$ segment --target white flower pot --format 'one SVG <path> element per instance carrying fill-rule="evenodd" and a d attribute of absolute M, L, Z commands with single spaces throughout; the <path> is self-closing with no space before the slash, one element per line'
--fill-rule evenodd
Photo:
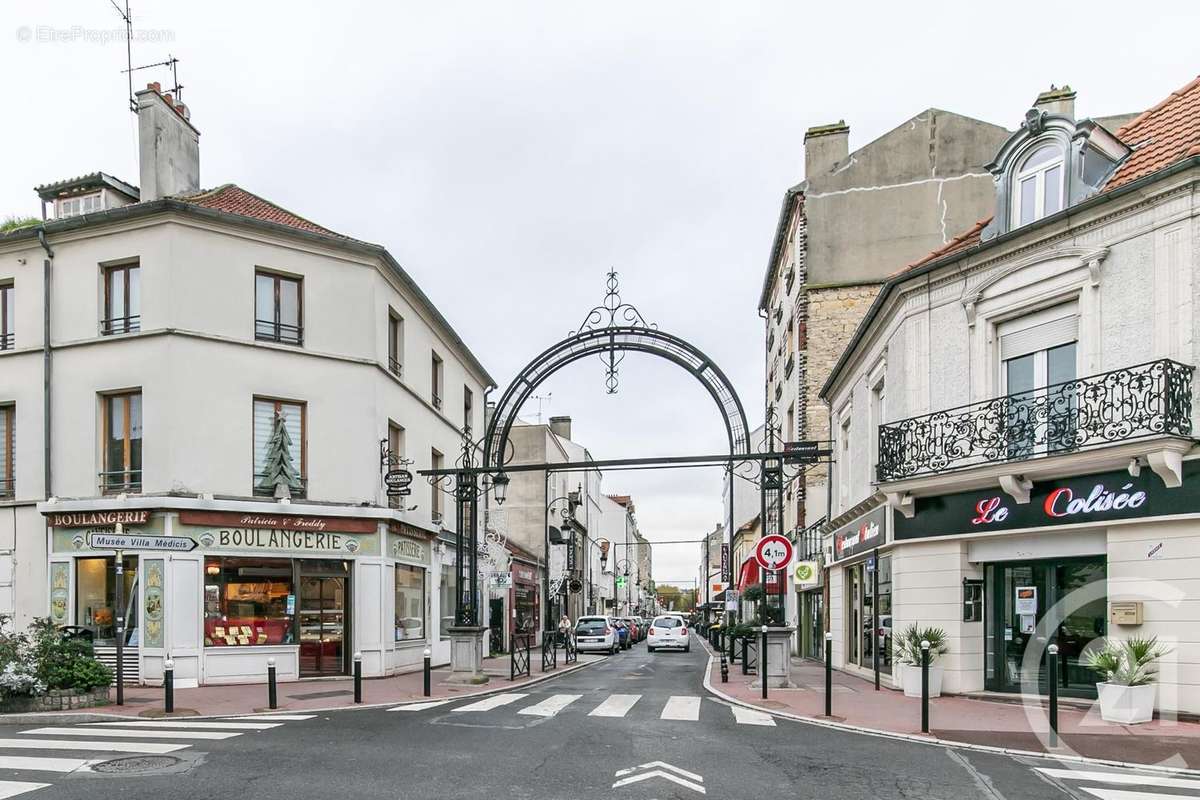
<path fill-rule="evenodd" d="M 899 667 L 901 671 L 901 682 L 905 696 L 910 697 L 920 698 L 922 694 L 921 667 L 917 665 L 900 664 Z M 931 698 L 940 696 L 944 671 L 942 666 L 932 663 L 929 667 L 929 694 Z"/>
<path fill-rule="evenodd" d="M 1156 694 L 1156 684 L 1150 684 L 1135 686 L 1126 686 L 1107 682 L 1097 683 L 1102 720 L 1124 724 L 1133 724 L 1152 721 Z"/>

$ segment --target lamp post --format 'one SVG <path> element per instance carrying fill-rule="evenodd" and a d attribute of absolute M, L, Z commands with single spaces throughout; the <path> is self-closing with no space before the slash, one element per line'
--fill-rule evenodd
<path fill-rule="evenodd" d="M 630 573 L 630 561 L 627 559 L 621 559 L 615 563 L 615 567 L 622 575 L 625 579 L 624 581 L 627 594 L 625 614 L 627 615 L 631 614 L 631 593 L 629 581 Z"/>
<path fill-rule="evenodd" d="M 567 556 L 567 564 L 568 568 L 575 548 L 575 530 L 577 526 L 575 511 L 582 503 L 582 490 L 578 489 L 550 500 L 546 503 L 545 520 L 545 537 L 546 567 L 545 588 L 547 608 L 544 615 L 546 620 L 545 631 L 549 633 L 555 626 L 556 621 L 550 607 L 550 596 L 549 587 L 550 583 L 549 568 L 550 560 L 551 532 L 550 520 L 552 515 L 562 518 L 562 527 L 554 529 L 560 531 L 569 531 L 569 536 L 565 543 L 569 549 Z M 547 473 L 546 495 L 549 495 L 549 473 Z M 561 612 L 567 612 L 567 604 L 564 599 Z M 564 503 L 560 509 L 553 511 L 554 505 Z"/>

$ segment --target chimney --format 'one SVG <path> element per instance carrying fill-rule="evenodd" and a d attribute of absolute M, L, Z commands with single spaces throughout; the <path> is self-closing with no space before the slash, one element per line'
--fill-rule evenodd
<path fill-rule="evenodd" d="M 848 156 L 848 146 L 849 128 L 842 119 L 839 123 L 813 127 L 807 130 L 804 138 L 805 158 L 805 178 L 810 180 L 818 175 L 830 172 L 835 164 Z"/>
<path fill-rule="evenodd" d="M 199 176 L 198 132 L 189 121 L 189 112 L 182 103 L 176 104 L 171 94 L 163 95 L 159 83 L 150 83 L 146 89 L 136 93 L 139 137 L 140 199 L 145 202 L 175 195 L 198 191 L 200 187 Z"/>
<path fill-rule="evenodd" d="M 1062 115 L 1074 120 L 1075 116 L 1074 103 L 1076 94 L 1067 84 L 1060 88 L 1051 85 L 1050 89 L 1039 94 L 1034 104 L 1034 108 L 1040 111 L 1045 111 L 1051 114 Z"/>
<path fill-rule="evenodd" d="M 563 439 L 570 440 L 572 429 L 572 418 L 569 416 L 552 416 L 549 421 L 549 425 L 551 432 Z"/>

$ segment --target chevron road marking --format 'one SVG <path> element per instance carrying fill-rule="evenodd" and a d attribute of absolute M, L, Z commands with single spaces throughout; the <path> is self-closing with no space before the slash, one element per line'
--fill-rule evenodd
<path fill-rule="evenodd" d="M 613 775 L 619 779 L 612 784 L 612 789 L 656 778 L 662 778 L 701 794 L 706 794 L 702 776 L 687 771 L 661 761 L 656 761 L 640 765 L 638 767 L 619 770 Z M 639 770 L 650 770 L 643 772 Z"/>

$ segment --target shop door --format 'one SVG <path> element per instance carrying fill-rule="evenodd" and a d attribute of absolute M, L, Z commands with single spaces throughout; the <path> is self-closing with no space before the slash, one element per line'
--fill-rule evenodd
<path fill-rule="evenodd" d="M 1083 649 L 1096 638 L 1106 636 L 1106 598 L 1102 591 L 1097 598 L 1080 603 L 1071 599 L 1071 594 L 1105 581 L 1106 567 L 1103 559 L 992 564 L 988 566 L 988 667 L 985 684 L 990 691 L 1021 692 L 1036 685 L 1039 694 L 1048 692 L 1045 647 L 1054 642 L 1059 646 L 1059 669 L 1056 677 L 1062 695 L 1095 697 L 1096 674 L 1083 664 Z M 1037 629 L 1049 611 L 1065 598 L 1064 609 L 1078 606 L 1055 625 L 1051 621 L 1049 641 L 1038 640 Z M 1032 646 L 1040 655 L 1035 662 L 1025 665 L 1025 654 Z"/>
<path fill-rule="evenodd" d="M 503 599 L 491 598 L 489 605 L 489 620 L 490 650 L 493 655 L 505 652 L 504 643 L 504 603 Z"/>
<path fill-rule="evenodd" d="M 308 575 L 302 573 L 300 577 L 300 606 L 299 610 L 300 644 L 300 676 L 318 676 L 343 674 L 347 673 L 345 648 L 348 576 L 344 575 Z"/>

